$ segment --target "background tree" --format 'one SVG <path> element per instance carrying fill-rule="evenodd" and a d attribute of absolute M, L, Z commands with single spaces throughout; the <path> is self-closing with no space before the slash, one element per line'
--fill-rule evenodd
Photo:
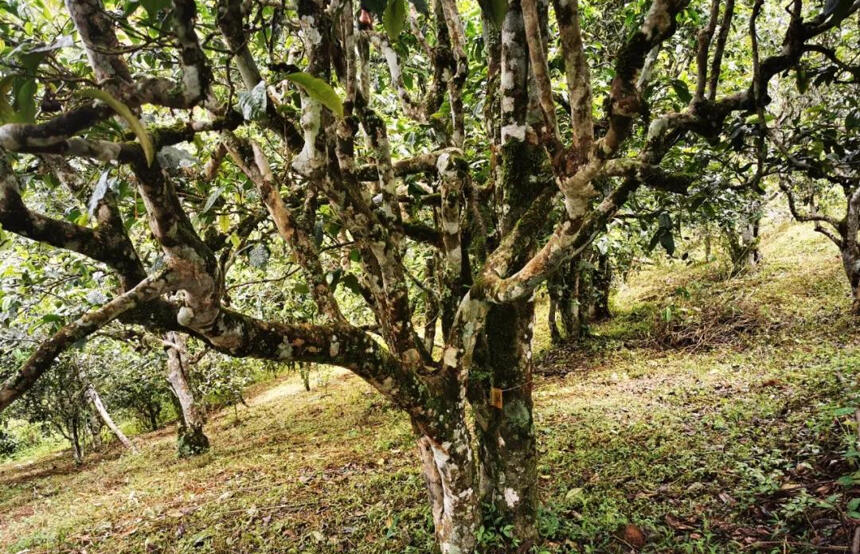
<path fill-rule="evenodd" d="M 853 294 L 852 312 L 860 316 L 860 248 L 857 235 L 860 222 L 860 100 L 860 65 L 851 66 L 841 61 L 836 52 L 844 52 L 823 47 L 812 50 L 826 61 L 820 66 L 806 65 L 798 69 L 798 87 L 813 87 L 808 97 L 787 106 L 769 130 L 768 137 L 782 170 L 779 186 L 787 198 L 790 211 L 796 220 L 814 223 L 816 230 L 829 238 L 839 249 L 844 270 Z M 826 84 L 836 84 L 833 88 L 827 88 Z"/>

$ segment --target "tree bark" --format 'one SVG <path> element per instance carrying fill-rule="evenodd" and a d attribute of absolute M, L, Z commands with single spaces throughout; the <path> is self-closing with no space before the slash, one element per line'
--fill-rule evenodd
<path fill-rule="evenodd" d="M 76 465 L 81 465 L 83 462 L 83 451 L 81 443 L 77 420 L 73 420 L 70 426 L 70 441 L 72 446 L 74 459 Z"/>
<path fill-rule="evenodd" d="M 474 552 L 477 546 L 476 534 L 480 524 L 480 512 L 479 499 L 475 479 L 475 466 L 470 434 L 460 405 L 453 411 L 453 421 L 445 422 L 448 432 L 444 433 L 445 440 L 441 442 L 425 434 L 420 436 L 417 442 L 422 465 L 422 469 L 428 489 L 435 529 L 436 539 L 442 554 L 465 554 Z"/>
<path fill-rule="evenodd" d="M 86 394 L 92 403 L 99 415 L 108 427 L 124 446 L 133 452 L 137 452 L 137 448 L 133 444 L 114 421 L 104 404 L 96 389 L 90 384 L 87 388 Z"/>
<path fill-rule="evenodd" d="M 87 388 L 85 394 L 92 403 L 102 420 L 114 434 L 123 445 L 125 447 L 133 452 L 137 452 L 136 447 L 116 424 L 105 407 L 99 395 L 91 383 Z"/>
<path fill-rule="evenodd" d="M 186 341 L 185 336 L 176 332 L 167 332 L 165 337 L 167 356 L 168 380 L 181 408 L 177 449 L 180 457 L 194 456 L 206 452 L 209 448 L 209 441 L 203 430 L 205 420 L 188 382 L 186 367 L 187 362 Z"/>
<path fill-rule="evenodd" d="M 478 448 L 478 470 L 482 503 L 492 506 L 503 525 L 513 525 L 515 537 L 525 546 L 537 540 L 536 515 L 538 501 L 537 494 L 536 470 L 537 454 L 533 415 L 531 345 L 533 314 L 533 303 L 525 301 L 503 306 L 493 306 L 488 313 L 486 323 L 486 341 L 471 373 L 470 395 L 476 421 L 475 429 Z M 501 403 L 494 403 L 492 399 L 493 389 L 501 389 Z"/>

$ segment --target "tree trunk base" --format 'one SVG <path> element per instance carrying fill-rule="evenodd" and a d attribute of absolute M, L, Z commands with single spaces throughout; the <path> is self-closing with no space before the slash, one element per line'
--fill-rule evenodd
<path fill-rule="evenodd" d="M 209 439 L 204 433 L 202 428 L 193 429 L 185 428 L 180 428 L 178 435 L 177 448 L 177 453 L 180 458 L 184 458 L 199 455 L 208 451 L 210 447 Z"/>

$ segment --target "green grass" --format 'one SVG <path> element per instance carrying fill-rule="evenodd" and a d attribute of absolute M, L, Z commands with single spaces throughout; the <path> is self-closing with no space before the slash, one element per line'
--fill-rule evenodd
<path fill-rule="evenodd" d="M 622 552 L 618 529 L 631 522 L 646 533 L 646 552 L 817 552 L 820 545 L 846 546 L 854 521 L 846 516 L 846 505 L 860 490 L 835 480 L 857 468 L 851 449 L 857 439 L 851 408 L 860 405 L 860 335 L 847 312 L 850 302 L 835 250 L 806 228 L 785 225 L 767 231 L 762 267 L 729 281 L 724 263 L 689 265 L 670 261 L 631 276 L 614 298 L 616 318 L 592 329 L 594 336 L 579 347 L 547 351 L 542 364 L 557 374 L 538 378 L 535 396 L 540 458 L 542 548 L 551 552 Z M 114 450 L 76 470 L 66 456 L 0 465 L 0 547 L 8 551 L 193 552 L 431 552 L 432 525 L 408 420 L 356 378 L 337 371 L 326 387 L 303 393 L 293 376 L 265 388 L 235 417 L 231 409 L 211 418 L 208 428 L 214 449 L 199 459 L 177 460 L 172 429 L 137 438 L 142 452 L 135 456 Z M 666 346 L 674 339 L 705 334 L 707 340 L 677 348 Z M 545 342 L 545 313 L 539 309 L 538 340 Z"/>

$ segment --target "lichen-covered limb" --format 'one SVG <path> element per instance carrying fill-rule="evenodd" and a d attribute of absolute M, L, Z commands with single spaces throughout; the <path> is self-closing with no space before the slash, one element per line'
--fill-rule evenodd
<path fill-rule="evenodd" d="M 45 122 L 31 125 L 26 124 L 10 123 L 0 126 L 0 147 L 13 152 L 23 151 L 30 148 L 44 147 L 68 140 L 76 134 L 111 116 L 113 112 L 108 106 L 98 104 L 83 106 L 74 110 L 67 112 Z"/>
<path fill-rule="evenodd" d="M 69 157 L 87 158 L 105 162 L 130 163 L 144 158 L 144 153 L 139 143 L 134 141 L 116 142 L 70 136 L 108 117 L 114 112 L 105 105 L 97 102 L 93 108 L 88 108 L 86 113 L 95 114 L 92 118 L 78 121 L 81 109 L 40 124 L 23 124 L 11 123 L 0 126 L 0 147 L 12 152 L 40 154 L 54 154 Z M 244 122 L 234 111 L 222 118 L 216 118 L 210 121 L 192 121 L 166 127 L 149 129 L 149 134 L 156 152 L 165 146 L 192 140 L 195 134 L 208 131 L 231 130 L 236 128 Z M 65 125 L 71 118 L 73 125 Z"/>
<path fill-rule="evenodd" d="M 263 80 L 262 76 L 248 47 L 248 41 L 244 28 L 244 17 L 241 0 L 218 0 L 216 22 L 228 46 L 232 52 L 246 89 L 250 90 Z M 294 123 L 278 112 L 272 102 L 267 102 L 266 118 L 265 123 L 268 128 L 282 137 L 289 147 L 295 151 L 301 151 L 305 143 Z"/>
<path fill-rule="evenodd" d="M 454 146 L 462 148 L 465 140 L 464 113 L 464 108 L 462 96 L 462 90 L 468 75 L 468 58 L 466 52 L 466 39 L 462 20 L 455 0 L 438 0 L 441 10 L 450 43 L 450 52 L 453 56 L 453 75 L 446 79 L 448 88 L 453 130 L 452 141 Z M 439 27 L 443 27 L 439 21 Z"/>
<path fill-rule="evenodd" d="M 311 286 L 311 292 L 321 312 L 333 321 L 346 322 L 329 285 L 319 257 L 319 252 L 312 238 L 297 222 L 291 211 L 285 204 L 275 184 L 274 178 L 265 155 L 257 144 L 228 135 L 224 143 L 230 153 L 232 159 L 247 177 L 255 184 L 266 207 L 275 224 L 282 239 L 291 247 Z"/>
<path fill-rule="evenodd" d="M 330 169 L 335 172 L 330 178 L 320 179 L 317 183 L 328 198 L 330 204 L 359 245 L 362 255 L 361 262 L 367 275 L 367 284 L 375 302 L 371 306 L 382 329 L 387 345 L 416 367 L 428 358 L 411 322 L 411 311 L 400 246 L 402 241 L 389 231 L 391 224 L 384 221 L 376 210 L 372 210 L 353 172 L 354 131 L 345 120 L 338 130 L 338 146 L 334 160 L 330 160 Z"/>
<path fill-rule="evenodd" d="M 530 61 L 539 100 L 545 123 L 545 144 L 553 160 L 553 166 L 557 166 L 557 156 L 561 154 L 563 150 L 555 110 L 555 105 L 552 95 L 552 88 L 541 29 L 536 0 L 521 0 L 522 14 Z"/>
<path fill-rule="evenodd" d="M 293 324 L 260 320 L 223 308 L 214 324 L 203 333 L 194 333 L 219 352 L 238 357 L 250 357 L 280 361 L 313 362 L 340 366 L 353 371 L 402 408 L 413 414 L 419 413 L 431 396 L 432 383 L 426 380 L 366 332 L 350 325 L 335 323 L 325 325 Z"/>
<path fill-rule="evenodd" d="M 132 80 L 130 72 L 124 62 L 112 52 L 120 51 L 120 44 L 115 34 L 112 20 L 105 12 L 101 0 L 66 0 L 66 6 L 77 31 L 81 38 L 91 67 L 98 82 L 103 82 L 113 80 L 120 82 L 128 82 Z"/>
<path fill-rule="evenodd" d="M 554 0 L 553 4 L 557 20 L 561 45 L 565 63 L 565 73 L 570 103 L 573 144 L 572 146 L 578 157 L 584 157 L 591 148 L 594 137 L 594 127 L 592 109 L 592 94 L 589 68 L 585 56 L 580 25 L 578 0 Z"/>
<path fill-rule="evenodd" d="M 439 208 L 439 225 L 442 241 L 442 270 L 441 274 L 442 304 L 442 320 L 443 330 L 447 330 L 448 326 L 453 319 L 456 305 L 463 293 L 462 279 L 464 259 L 461 232 L 461 220 L 463 216 L 463 195 L 468 175 L 467 163 L 456 150 L 440 155 L 437 166 L 440 179 L 441 201 Z"/>
<path fill-rule="evenodd" d="M 708 58 L 710 45 L 715 31 L 719 14 L 720 0 L 712 0 L 709 19 L 707 25 L 700 30 L 697 36 L 697 53 L 696 57 L 697 67 L 697 77 L 696 90 L 693 98 L 697 101 L 701 101 L 704 97 L 707 80 Z"/>
<path fill-rule="evenodd" d="M 251 89 L 261 81 L 262 77 L 258 67 L 248 47 L 248 41 L 244 29 L 244 15 L 241 0 L 218 0 L 217 5 L 217 14 L 216 21 L 228 46 L 232 52 L 244 84 L 247 89 Z"/>
<path fill-rule="evenodd" d="M 502 25 L 501 34 L 500 71 L 498 95 L 499 99 L 499 146 L 503 146 L 516 142 L 525 142 L 527 133 L 526 116 L 528 109 L 528 49 L 525 37 L 522 11 L 519 0 L 511 0 Z"/>
<path fill-rule="evenodd" d="M 48 370 L 58 355 L 78 341 L 83 339 L 129 310 L 165 292 L 174 284 L 176 276 L 169 272 L 162 272 L 146 279 L 130 290 L 63 327 L 36 349 L 23 365 L 19 371 L 0 386 L 0 412 L 27 391 L 44 372 Z"/>
<path fill-rule="evenodd" d="M 392 169 L 396 178 L 418 173 L 435 174 L 436 170 L 436 163 L 440 154 L 447 150 L 441 150 L 417 155 L 413 157 L 399 160 L 392 162 Z M 367 164 L 356 168 L 353 173 L 356 179 L 360 181 L 375 181 L 379 178 L 379 174 L 376 164 Z"/>
<path fill-rule="evenodd" d="M 473 298 L 486 300 L 497 303 L 506 303 L 531 296 L 537 286 L 542 282 L 567 259 L 576 254 L 589 244 L 595 235 L 640 184 L 636 179 L 627 179 L 615 189 L 595 208 L 582 217 L 573 220 L 566 218 L 554 231 L 547 243 L 518 271 L 509 277 L 502 278 L 483 271 L 481 281 L 476 283 L 472 290 Z"/>
<path fill-rule="evenodd" d="M 105 264 L 117 271 L 126 284 L 134 285 L 145 276 L 142 266 L 133 247 L 128 240 L 121 222 L 110 208 L 100 203 L 96 210 L 96 215 L 101 224 L 99 228 L 93 229 L 54 219 L 28 209 L 21 198 L 16 178 L 7 162 L 0 160 L 0 225 L 6 230 L 32 240 L 75 252 Z"/>
<path fill-rule="evenodd" d="M 712 101 L 715 99 L 721 72 L 722 60 L 734 13 L 735 0 L 726 0 L 725 5 L 715 46 L 708 77 L 708 89 L 707 98 Z"/>
<path fill-rule="evenodd" d="M 367 138 L 367 143 L 375 162 L 378 178 L 375 183 L 374 192 L 380 196 L 373 200 L 378 206 L 384 222 L 399 224 L 402 220 L 397 195 L 395 176 L 392 163 L 390 146 L 385 122 L 376 112 L 365 106 L 358 108 L 358 115 Z"/>
<path fill-rule="evenodd" d="M 547 186 L 537 197 L 532 204 L 515 223 L 510 231 L 505 234 L 498 247 L 489 255 L 482 268 L 480 275 L 476 280 L 476 284 L 480 288 L 480 283 L 490 281 L 509 275 L 516 258 L 530 242 L 534 240 L 534 236 L 546 225 L 546 214 L 551 211 L 553 202 L 559 195 L 555 187 Z"/>
<path fill-rule="evenodd" d="M 138 182 L 138 189 L 147 211 L 150 230 L 164 253 L 167 266 L 173 269 L 181 283 L 185 304 L 179 314 L 180 324 L 203 333 L 215 322 L 219 315 L 223 281 L 220 268 L 212 251 L 199 236 L 181 205 L 172 181 L 167 177 L 156 158 L 151 166 L 140 160 L 131 165 Z"/>
<path fill-rule="evenodd" d="M 642 112 L 643 104 L 637 85 L 638 75 L 644 64 L 647 54 L 656 46 L 660 44 L 674 33 L 676 26 L 675 16 L 688 4 L 690 0 L 654 0 L 640 28 L 621 48 L 616 58 L 615 75 L 610 86 L 609 109 L 609 127 L 605 136 L 595 143 L 597 157 L 605 158 L 615 153 L 630 133 L 634 119 Z"/>
<path fill-rule="evenodd" d="M 419 123 L 427 123 L 427 114 L 411 96 L 407 90 L 403 80 L 402 67 L 397 53 L 386 38 L 386 37 L 379 33 L 368 31 L 371 44 L 380 51 L 385 59 L 389 69 L 389 73 L 392 85 L 395 87 L 402 107 L 408 116 Z"/>
<path fill-rule="evenodd" d="M 603 171 L 603 176 L 620 177 L 634 179 L 643 185 L 654 189 L 681 194 L 686 194 L 689 187 L 695 179 L 694 175 L 684 174 L 676 174 L 668 172 L 657 166 L 651 165 L 632 159 L 617 159 L 608 161 Z"/>
<path fill-rule="evenodd" d="M 172 0 L 174 15 L 173 21 L 174 25 L 174 31 L 181 54 L 182 64 L 182 96 L 187 106 L 193 106 L 205 99 L 209 91 L 209 87 L 212 77 L 207 58 L 200 45 L 194 26 L 197 15 L 195 0 Z"/>
<path fill-rule="evenodd" d="M 177 0 L 173 2 L 174 12 L 174 28 L 183 61 L 183 78 L 179 84 L 163 78 L 135 81 L 123 59 L 116 53 L 122 49 L 115 33 L 113 21 L 104 10 L 101 0 L 66 0 L 67 9 L 82 41 L 89 61 L 98 82 L 103 83 L 112 92 L 134 106 L 150 103 L 177 108 L 191 108 L 205 98 L 211 76 L 205 55 L 199 45 L 193 25 L 197 10 L 193 0 Z"/>

